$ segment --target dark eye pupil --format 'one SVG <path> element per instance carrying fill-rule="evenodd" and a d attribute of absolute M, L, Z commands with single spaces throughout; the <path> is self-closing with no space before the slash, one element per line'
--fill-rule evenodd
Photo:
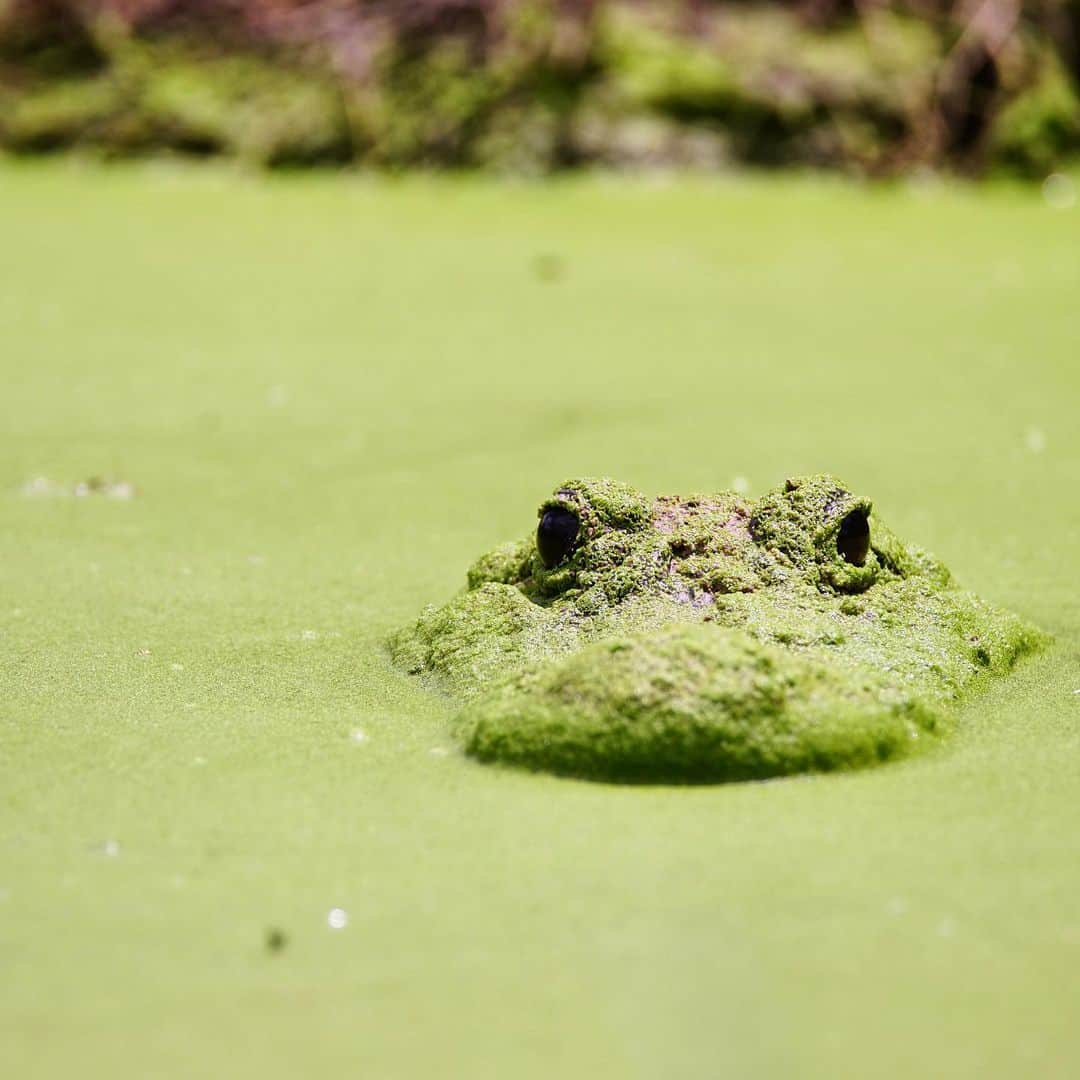
<path fill-rule="evenodd" d="M 540 520 L 537 532 L 537 546 L 544 565 L 550 570 L 563 561 L 571 549 L 579 531 L 579 522 L 577 516 L 569 511 L 557 508 L 545 511 Z"/>
<path fill-rule="evenodd" d="M 837 550 L 846 562 L 861 567 L 865 562 L 870 548 L 870 531 L 867 515 L 861 510 L 853 510 L 842 520 L 837 539 Z"/>

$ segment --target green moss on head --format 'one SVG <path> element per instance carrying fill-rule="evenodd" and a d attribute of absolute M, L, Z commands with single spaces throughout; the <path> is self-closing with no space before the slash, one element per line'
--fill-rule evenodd
<path fill-rule="evenodd" d="M 783 486 L 765 495 L 756 505 L 751 522 L 751 532 L 757 543 L 788 561 L 814 584 L 825 584 L 841 591 L 856 592 L 867 589 L 888 569 L 882 566 L 870 544 L 869 520 L 872 509 L 871 501 L 853 495 L 834 476 L 822 475 L 789 479 Z M 848 544 L 848 535 L 866 529 L 867 545 Z"/>
<path fill-rule="evenodd" d="M 569 480 L 562 484 L 552 497 L 543 503 L 538 512 L 539 517 L 545 510 L 558 507 L 570 510 L 579 515 L 587 534 L 612 529 L 638 530 L 647 526 L 651 515 L 651 502 L 630 486 L 608 478 L 579 478 Z"/>
<path fill-rule="evenodd" d="M 576 645 L 576 633 L 571 626 L 560 626 L 551 614 L 528 600 L 517 590 L 488 581 L 439 609 L 428 608 L 414 625 L 394 635 L 390 641 L 391 652 L 397 662 L 413 673 L 436 672 L 451 692 L 467 697 L 496 681 L 509 670 L 515 670 L 544 656 L 566 650 Z"/>
<path fill-rule="evenodd" d="M 476 589 L 488 582 L 507 584 L 519 581 L 526 572 L 533 553 L 531 541 L 523 540 L 504 544 L 480 557 L 467 572 L 468 589 Z"/>

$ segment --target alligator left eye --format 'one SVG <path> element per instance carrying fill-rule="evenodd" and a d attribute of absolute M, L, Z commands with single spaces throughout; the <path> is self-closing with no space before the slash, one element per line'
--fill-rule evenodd
<path fill-rule="evenodd" d="M 555 507 L 544 512 L 539 523 L 537 531 L 537 547 L 545 567 L 552 569 L 562 562 L 571 550 L 579 530 L 579 521 L 576 515 L 569 511 Z"/>
<path fill-rule="evenodd" d="M 837 550 L 845 561 L 856 566 L 863 566 L 869 553 L 870 541 L 870 530 L 866 513 L 861 510 L 854 510 L 847 514 L 841 523 L 837 539 Z"/>

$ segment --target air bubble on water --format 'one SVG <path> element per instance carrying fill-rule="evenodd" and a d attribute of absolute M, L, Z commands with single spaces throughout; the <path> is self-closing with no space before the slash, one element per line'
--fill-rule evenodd
<path fill-rule="evenodd" d="M 741 495 L 748 493 L 750 489 L 750 482 L 745 476 L 737 475 L 732 479 L 731 484 L 732 490 Z"/>
<path fill-rule="evenodd" d="M 350 740 L 354 743 L 359 744 L 368 741 L 368 735 L 362 729 L 356 728 L 350 734 Z"/>
<path fill-rule="evenodd" d="M 170 664 L 170 669 L 175 672 L 182 672 L 184 669 L 184 665 L 175 662 Z"/>
<path fill-rule="evenodd" d="M 907 910 L 907 902 L 905 898 L 897 896 L 890 899 L 886 905 L 886 909 L 887 913 L 893 916 L 899 916 L 904 914 Z"/>
<path fill-rule="evenodd" d="M 951 918 L 947 917 L 941 920 L 937 928 L 937 935 L 944 938 L 949 938 L 954 935 L 956 927 L 954 922 Z"/>
<path fill-rule="evenodd" d="M 256 554 L 250 554 L 247 558 L 248 563 L 253 566 L 260 566 L 265 565 L 266 559 L 264 556 Z"/>
<path fill-rule="evenodd" d="M 338 908 L 331 908 L 327 915 L 327 923 L 328 927 L 334 930 L 339 930 L 345 928 L 348 923 L 348 914 L 344 909 Z"/>
<path fill-rule="evenodd" d="M 430 749 L 429 753 L 433 756 L 440 757 L 448 756 L 449 752 L 448 748 L 436 746 Z"/>
<path fill-rule="evenodd" d="M 1043 180 L 1041 191 L 1043 199 L 1046 205 L 1055 210 L 1062 210 L 1071 209 L 1076 201 L 1076 186 L 1071 177 L 1061 173 L 1052 173 Z"/>
<path fill-rule="evenodd" d="M 196 756 L 193 760 L 193 764 L 197 766 L 205 766 L 207 762 L 206 758 L 202 756 Z"/>
<path fill-rule="evenodd" d="M 318 636 L 317 630 L 309 629 L 304 629 L 301 634 L 301 639 L 303 640 L 310 641 L 317 640 Z"/>
<path fill-rule="evenodd" d="M 120 846 L 117 840 L 111 839 L 110 840 L 106 840 L 102 846 L 102 850 L 105 855 L 109 857 L 115 857 L 119 855 L 120 851 Z"/>
<path fill-rule="evenodd" d="M 1047 448 L 1047 438 L 1045 432 L 1041 429 L 1036 427 L 1032 427 L 1025 433 L 1025 445 L 1028 451 L 1032 453 L 1041 453 Z"/>
<path fill-rule="evenodd" d="M 288 389 L 284 385 L 279 384 L 271 386 L 267 392 L 267 404 L 274 408 L 279 408 L 285 405 L 288 400 Z"/>

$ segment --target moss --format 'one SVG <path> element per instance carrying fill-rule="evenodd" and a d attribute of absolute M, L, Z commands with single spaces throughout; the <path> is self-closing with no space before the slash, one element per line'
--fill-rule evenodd
<path fill-rule="evenodd" d="M 0 97 L 0 138 L 7 147 L 15 152 L 38 153 L 63 149 L 94 141 L 121 109 L 123 101 L 121 89 L 115 81 L 109 78 L 98 77 L 45 83 L 31 91 L 15 94 L 6 94 Z"/>
<path fill-rule="evenodd" d="M 867 669 L 847 670 L 759 642 L 743 632 L 720 634 L 705 626 L 674 625 L 652 634 L 622 637 L 594 644 L 559 663 L 525 671 L 464 711 L 459 719 L 468 752 L 481 760 L 503 762 L 591 778 L 625 781 L 702 782 L 759 778 L 808 771 L 824 771 L 875 764 L 901 756 L 944 730 L 944 716 Z"/>
<path fill-rule="evenodd" d="M 874 516 L 871 502 L 830 475 L 792 478 L 752 503 L 733 493 L 648 499 L 632 488 L 608 479 L 579 478 L 565 482 L 538 510 L 575 514 L 580 524 L 572 547 L 553 568 L 545 565 L 531 536 L 484 555 L 468 572 L 468 590 L 441 609 L 430 609 L 392 641 L 394 654 L 410 671 L 428 673 L 467 705 L 460 722 L 469 750 L 482 758 L 605 778 L 726 779 L 867 764 L 908 752 L 919 732 L 938 731 L 955 702 L 990 676 L 1006 674 L 1019 657 L 1043 644 L 1041 633 L 954 586 L 945 566 L 916 548 L 908 547 Z M 770 673 L 760 687 L 753 672 Z M 776 700 L 773 683 L 788 688 Z"/>
<path fill-rule="evenodd" d="M 6 99 L 0 126 L 0 138 L 11 150 L 33 152 L 90 145 L 116 155 L 165 149 L 198 154 L 224 153 L 260 165 L 345 161 L 351 154 L 350 137 L 343 108 L 333 84 L 253 56 L 198 57 L 181 47 L 126 40 L 118 46 L 110 69 L 93 77 L 36 83 L 1 96 Z"/>
<path fill-rule="evenodd" d="M 533 552 L 531 543 L 528 539 L 505 544 L 480 557 L 467 572 L 467 581 L 469 589 L 475 589 L 487 582 L 506 584 L 519 580 L 532 558 Z"/>
<path fill-rule="evenodd" d="M 1061 62 L 1051 50 L 1046 50 L 1040 58 L 1037 74 L 1032 84 L 1004 109 L 995 127 L 991 144 L 991 155 L 1012 170 L 1031 176 L 1044 176 L 1066 157 L 1080 153 L 1080 100 Z"/>
<path fill-rule="evenodd" d="M 452 39 L 434 44 L 420 53 L 390 48 L 379 63 L 378 86 L 368 116 L 371 153 L 378 163 L 397 165 L 420 164 L 467 164 L 470 145 L 482 130 L 499 90 L 491 72 L 474 63 L 465 44 Z"/>
<path fill-rule="evenodd" d="M 608 75 L 607 84 L 624 109 L 658 113 L 701 128 L 724 131 L 737 157 L 760 164 L 804 161 L 876 165 L 910 132 L 933 90 L 935 74 L 942 60 L 942 41 L 923 21 L 885 12 L 872 13 L 869 31 L 862 22 L 842 24 L 823 32 L 810 29 L 795 11 L 764 5 L 701 14 L 693 35 L 667 10 L 615 7 L 601 23 L 599 53 Z"/>
<path fill-rule="evenodd" d="M 576 511 L 582 516 L 584 528 L 588 531 L 597 531 L 604 528 L 623 528 L 638 530 L 647 526 L 651 516 L 651 504 L 642 494 L 628 485 L 606 478 L 575 478 L 564 482 L 552 498 L 541 505 L 538 516 L 548 509 L 562 507 Z"/>
<path fill-rule="evenodd" d="M 561 625 L 553 615 L 532 603 L 518 590 L 486 582 L 443 607 L 426 611 L 416 624 L 391 638 L 391 651 L 397 662 L 412 672 L 433 671 L 438 673 L 449 690 L 463 696 L 475 694 L 510 669 L 517 668 L 549 653 L 568 650 L 577 644 L 577 634 L 571 625 Z M 501 642 L 501 648 L 491 648 L 494 641 Z"/>
<path fill-rule="evenodd" d="M 189 58 L 184 52 L 170 52 L 146 81 L 138 105 L 165 144 L 188 148 L 225 151 L 238 158 L 259 164 L 276 165 L 347 160 L 351 153 L 347 123 L 340 98 L 331 84 L 252 57 Z"/>
<path fill-rule="evenodd" d="M 306 48 L 250 27 L 225 35 L 214 21 L 92 18 L 68 4 L 20 4 L 14 15 L 0 2 L 0 144 L 25 152 L 91 145 L 113 155 L 168 150 L 199 154 L 223 154 L 265 166 L 358 162 L 394 169 L 411 166 L 476 167 L 537 174 L 587 162 L 626 167 L 677 166 L 714 169 L 739 161 L 762 165 L 805 163 L 883 172 L 903 167 L 918 146 L 937 158 L 952 153 L 945 142 L 935 150 L 926 137 L 950 36 L 927 19 L 878 9 L 816 30 L 796 10 L 772 3 L 698 10 L 691 31 L 680 7 L 607 3 L 591 15 L 538 0 L 516 0 L 490 17 L 468 7 L 449 21 L 429 12 L 418 17 L 361 18 L 364 59 L 311 40 Z M 1026 173 L 1043 175 L 1080 146 L 1076 96 L 1049 34 L 1030 27 L 1010 45 L 1009 72 L 1037 69 L 1037 79 L 993 121 L 991 160 Z M 1022 81 L 1009 75 L 1004 97 Z"/>
<path fill-rule="evenodd" d="M 768 494 L 759 501 L 751 519 L 750 528 L 755 542 L 801 572 L 811 585 L 826 584 L 844 591 L 863 591 L 889 570 L 881 564 L 872 548 L 862 560 L 851 562 L 840 552 L 840 533 L 847 520 L 861 517 L 869 519 L 873 506 L 868 500 L 853 497 L 838 480 L 828 475 L 789 479 L 782 488 Z"/>
<path fill-rule="evenodd" d="M 678 37 L 648 25 L 624 10 L 609 12 L 603 27 L 601 55 L 613 78 L 614 90 L 632 106 L 668 112 L 684 117 L 730 113 L 738 108 L 741 97 L 740 87 L 730 66 L 707 47 Z"/>

